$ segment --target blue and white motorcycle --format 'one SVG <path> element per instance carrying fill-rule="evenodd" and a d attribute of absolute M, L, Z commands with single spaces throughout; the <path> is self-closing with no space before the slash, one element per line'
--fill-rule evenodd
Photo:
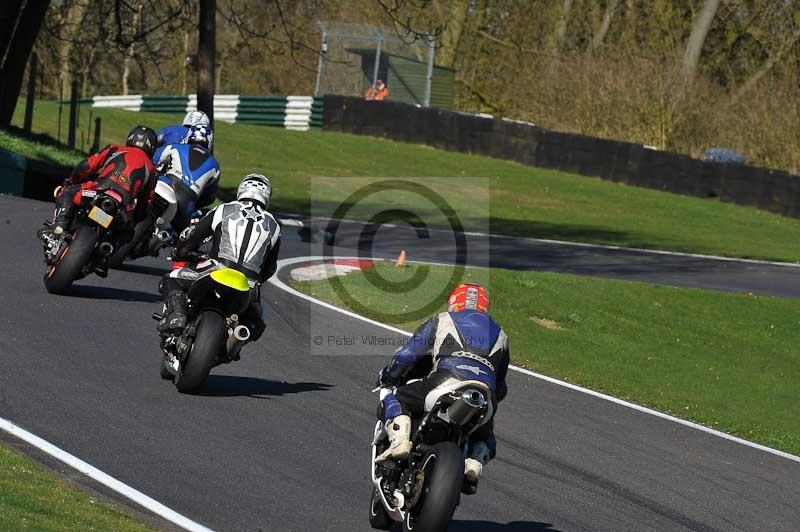
<path fill-rule="evenodd" d="M 377 421 L 374 429 L 372 449 L 372 476 L 373 489 L 370 501 L 369 522 L 374 529 L 389 530 L 393 522 L 400 522 L 404 532 L 445 532 L 463 493 L 475 493 L 464 480 L 464 462 L 469 435 L 493 417 L 493 406 L 489 398 L 491 393 L 485 382 L 453 379 L 443 383 L 428 394 L 425 400 L 425 412 L 421 419 L 414 420 L 412 435 L 412 449 L 407 460 L 378 463 L 375 458 L 388 448 L 389 442 L 382 421 Z M 380 390 L 382 399 L 394 390 L 384 388 Z"/>

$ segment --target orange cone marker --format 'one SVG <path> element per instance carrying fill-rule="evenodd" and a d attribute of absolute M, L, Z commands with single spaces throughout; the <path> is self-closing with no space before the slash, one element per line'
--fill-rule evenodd
<path fill-rule="evenodd" d="M 395 267 L 401 267 L 405 265 L 406 259 L 406 251 L 402 249 L 398 257 L 395 262 Z"/>

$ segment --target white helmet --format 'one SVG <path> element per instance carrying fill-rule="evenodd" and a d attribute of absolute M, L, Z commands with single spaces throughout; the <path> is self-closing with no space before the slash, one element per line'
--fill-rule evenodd
<path fill-rule="evenodd" d="M 260 203 L 265 207 L 268 207 L 271 199 L 272 187 L 270 180 L 262 174 L 249 174 L 244 177 L 239 186 L 237 192 L 237 200 L 249 200 Z"/>
<path fill-rule="evenodd" d="M 193 111 L 190 111 L 186 114 L 182 124 L 184 126 L 195 126 L 197 125 L 210 126 L 210 121 L 208 116 L 204 112 L 197 110 Z"/>

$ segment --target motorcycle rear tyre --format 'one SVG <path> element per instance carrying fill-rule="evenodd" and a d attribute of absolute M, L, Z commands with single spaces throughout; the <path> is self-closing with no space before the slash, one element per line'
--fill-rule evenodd
<path fill-rule="evenodd" d="M 82 269 L 89 261 L 94 251 L 98 238 L 98 233 L 95 228 L 87 225 L 80 225 L 75 231 L 71 240 L 61 254 L 60 258 L 46 270 L 44 277 L 44 283 L 48 292 L 54 294 L 62 294 L 66 292 L 74 281 L 82 276 Z"/>
<path fill-rule="evenodd" d="M 426 477 L 422 496 L 416 506 L 409 511 L 403 523 L 403 532 L 445 532 L 458 504 L 464 473 L 464 462 L 463 455 L 456 445 L 450 442 L 440 442 L 430 451 L 423 461 L 433 460 L 433 469 L 430 471 L 430 463 L 426 468 Z"/>
<path fill-rule="evenodd" d="M 208 310 L 201 313 L 196 322 L 195 336 L 190 353 L 179 369 L 174 381 L 176 388 L 182 393 L 191 393 L 199 391 L 204 385 L 213 366 L 219 354 L 223 351 L 228 334 L 225 320 L 218 312 Z"/>

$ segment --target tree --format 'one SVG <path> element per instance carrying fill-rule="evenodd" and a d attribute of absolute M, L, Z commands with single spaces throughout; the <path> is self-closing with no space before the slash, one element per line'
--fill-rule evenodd
<path fill-rule="evenodd" d="M 130 43 L 127 48 L 123 61 L 122 86 L 122 95 L 129 95 L 129 80 L 131 63 L 134 59 L 136 51 L 136 40 L 131 39 Z M 135 8 L 132 24 L 133 31 L 135 32 L 140 23 L 143 7 L 143 3 L 139 2 Z"/>
<path fill-rule="evenodd" d="M 198 49 L 198 70 L 197 91 L 198 109 L 207 114 L 213 127 L 213 121 L 215 85 L 216 25 L 215 21 L 216 11 L 216 0 L 200 0 L 200 15 Z"/>
<path fill-rule="evenodd" d="M 0 127 L 7 127 L 11 121 L 21 89 L 25 69 L 37 35 L 51 0 L 34 0 L 30 1 L 16 0 L 8 0 L 0 16 L 0 63 Z"/>
<path fill-rule="evenodd" d="M 77 36 L 83 33 L 85 26 L 84 21 L 89 4 L 89 0 L 77 0 L 67 4 L 61 28 L 65 35 Z M 74 38 L 62 39 L 59 53 L 59 63 L 61 67 L 60 77 L 61 85 L 66 90 L 70 86 L 73 76 L 72 68 L 73 58 L 73 50 L 75 43 Z"/>
<path fill-rule="evenodd" d="M 597 48 L 601 46 L 610 28 L 612 20 L 619 6 L 620 0 L 608 0 L 608 4 L 604 13 L 601 24 L 594 36 L 592 42 L 592 48 Z"/>
<path fill-rule="evenodd" d="M 705 0 L 703 7 L 700 13 L 693 24 L 691 33 L 687 42 L 683 58 L 683 63 L 684 72 L 688 75 L 694 75 L 697 69 L 701 53 L 712 23 L 719 7 L 720 0 Z"/>
<path fill-rule="evenodd" d="M 561 13 L 556 32 L 556 40 L 558 50 L 563 50 L 566 44 L 567 32 L 572 4 L 572 0 L 563 0 L 563 4 Z"/>

